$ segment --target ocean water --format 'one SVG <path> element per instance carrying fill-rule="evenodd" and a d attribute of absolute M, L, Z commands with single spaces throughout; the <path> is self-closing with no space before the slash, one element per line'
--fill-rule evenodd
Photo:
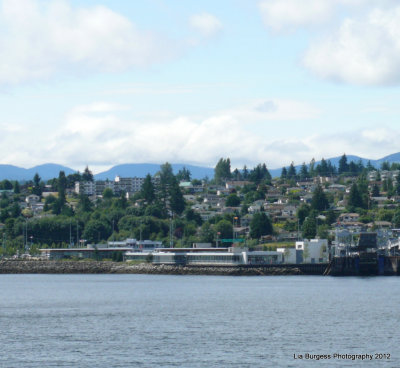
<path fill-rule="evenodd" d="M 400 301 L 400 278 L 392 277 L 358 278 L 306 276 L 240 277 L 205 276 L 127 275 L 0 275 L 0 367 L 95 367 L 100 368 L 121 367 L 321 367 L 367 366 L 372 367 L 400 367 L 400 333 L 398 329 Z"/>

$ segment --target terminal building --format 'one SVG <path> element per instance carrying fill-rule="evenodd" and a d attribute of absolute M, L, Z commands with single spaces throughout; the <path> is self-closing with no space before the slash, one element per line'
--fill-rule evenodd
<path fill-rule="evenodd" d="M 51 260 L 76 258 L 79 259 L 86 259 L 90 258 L 95 259 L 112 259 L 115 254 L 120 253 L 124 255 L 128 252 L 139 252 L 143 255 L 156 249 L 162 249 L 162 242 L 158 241 L 144 240 L 142 241 L 134 239 L 128 239 L 121 241 L 109 242 L 105 244 L 89 244 L 85 247 L 57 248 L 50 248 L 40 249 L 41 256 L 42 258 Z"/>

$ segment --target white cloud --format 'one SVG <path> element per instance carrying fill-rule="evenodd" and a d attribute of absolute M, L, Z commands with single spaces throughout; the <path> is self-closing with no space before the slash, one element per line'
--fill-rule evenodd
<path fill-rule="evenodd" d="M 114 72 L 124 70 L 131 67 L 145 67 L 149 65 L 169 58 L 174 51 L 172 45 L 162 37 L 146 31 L 139 30 L 125 17 L 103 6 L 83 7 L 76 8 L 71 6 L 67 0 L 57 0 L 50 2 L 40 2 L 36 0 L 3 0 L 1 4 L 0 19 L 1 28 L 0 39 L 0 83 L 12 84 L 51 77 L 55 73 L 60 70 L 67 71 L 71 69 Z"/>
<path fill-rule="evenodd" d="M 305 119 L 309 120 L 317 116 L 318 112 L 302 102 L 272 99 L 251 102 L 246 106 L 217 113 L 201 118 L 188 116 L 160 117 L 156 115 L 143 121 L 127 117 L 126 107 L 102 102 L 76 107 L 69 112 L 59 126 L 44 134 L 20 125 L 15 129 L 7 129 L 6 125 L 0 126 L 0 150 L 1 162 L 14 164 L 26 167 L 48 162 L 55 162 L 79 169 L 88 165 L 96 171 L 105 167 L 128 162 L 180 162 L 213 166 L 220 157 L 230 157 L 234 166 L 241 167 L 245 164 L 251 166 L 264 161 L 270 169 L 288 165 L 293 161 L 297 164 L 310 161 L 313 156 L 317 159 L 338 156 L 344 152 L 370 158 L 379 158 L 398 151 L 398 143 L 400 139 L 400 130 L 385 128 L 364 129 L 323 135 L 309 133 L 313 130 L 303 126 L 303 133 L 295 137 L 293 133 L 295 127 Z M 256 107 L 272 101 L 277 110 L 255 111 Z M 279 126 L 287 135 L 277 136 L 274 127 Z M 294 111 L 288 112 L 283 110 L 296 108 L 298 115 L 296 120 Z M 276 119 L 271 118 L 275 113 Z"/>
<path fill-rule="evenodd" d="M 400 83 L 400 6 L 392 9 L 374 9 L 364 18 L 358 20 L 350 19 L 345 19 L 336 34 L 313 44 L 306 53 L 304 60 L 305 66 L 320 77 L 351 83 L 365 85 L 396 84 Z"/>
<path fill-rule="evenodd" d="M 380 0 L 378 5 L 376 0 L 260 0 L 259 7 L 264 24 L 269 28 L 276 32 L 284 32 L 296 30 L 298 28 L 329 25 L 338 19 L 344 14 L 351 15 L 361 14 L 373 7 L 379 7 L 384 8 L 392 6 L 396 4 L 396 0 Z"/>
<path fill-rule="evenodd" d="M 265 25 L 275 31 L 280 31 L 291 30 L 300 26 L 306 26 L 316 24 L 320 24 L 326 21 L 331 16 L 335 6 L 331 0 L 270 0 L 260 1 L 259 5 Z"/>
<path fill-rule="evenodd" d="M 195 29 L 201 33 L 205 37 L 210 37 L 215 35 L 219 33 L 222 29 L 222 24 L 220 20 L 215 16 L 211 14 L 207 13 L 202 13 L 194 15 L 190 18 L 190 25 Z"/>

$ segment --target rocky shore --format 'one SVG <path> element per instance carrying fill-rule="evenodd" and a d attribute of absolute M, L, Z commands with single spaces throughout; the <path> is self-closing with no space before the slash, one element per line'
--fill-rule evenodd
<path fill-rule="evenodd" d="M 0 263 L 0 274 L 157 274 L 180 275 L 227 275 L 231 276 L 260 275 L 300 275 L 304 273 L 298 268 L 274 267 L 252 267 L 252 268 L 237 266 L 228 267 L 224 266 L 185 266 L 163 265 L 155 265 L 146 263 L 136 264 L 123 263 L 104 261 L 105 262 L 85 261 L 69 261 L 37 260 L 2 260 Z"/>

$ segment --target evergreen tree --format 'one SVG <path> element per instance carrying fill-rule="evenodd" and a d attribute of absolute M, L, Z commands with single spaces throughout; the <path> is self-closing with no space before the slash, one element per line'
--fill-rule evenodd
<path fill-rule="evenodd" d="M 316 172 L 321 176 L 327 176 L 329 174 L 328 171 L 328 166 L 326 161 L 323 157 L 319 165 L 317 165 Z"/>
<path fill-rule="evenodd" d="M 18 181 L 15 181 L 14 183 L 13 190 L 14 188 L 14 193 L 17 194 L 21 193 L 20 192 L 20 186 Z"/>
<path fill-rule="evenodd" d="M 281 173 L 281 179 L 285 180 L 287 177 L 287 171 L 286 167 L 283 167 Z"/>
<path fill-rule="evenodd" d="M 311 204 L 311 208 L 320 212 L 325 210 L 329 207 L 329 203 L 323 190 L 321 186 L 319 184 L 316 189 L 314 191 Z"/>
<path fill-rule="evenodd" d="M 358 173 L 362 173 L 363 172 L 365 168 L 361 159 L 359 159 L 359 161 L 357 163 L 357 167 Z"/>
<path fill-rule="evenodd" d="M 246 165 L 244 165 L 242 175 L 244 180 L 247 180 L 248 176 L 249 173 Z"/>
<path fill-rule="evenodd" d="M 94 180 L 93 174 L 92 173 L 89 169 L 87 165 L 86 167 L 82 175 L 82 177 L 81 175 L 83 181 L 88 181 L 93 182 Z"/>
<path fill-rule="evenodd" d="M 349 164 L 349 170 L 348 168 L 349 173 L 353 176 L 356 176 L 358 173 L 358 168 L 356 164 L 355 165 L 354 161 L 351 161 Z"/>
<path fill-rule="evenodd" d="M 388 171 L 390 170 L 390 166 L 388 161 L 383 161 L 385 162 L 382 162 L 381 166 L 381 170 L 384 171 Z"/>
<path fill-rule="evenodd" d="M 82 212 L 88 212 L 92 211 L 93 207 L 93 205 L 91 201 L 89 199 L 87 195 L 81 194 L 80 194 L 78 198 L 78 209 Z"/>
<path fill-rule="evenodd" d="M 329 159 L 327 162 L 328 174 L 331 176 L 333 176 L 337 174 L 337 171 L 336 166 L 333 165 Z"/>
<path fill-rule="evenodd" d="M 262 169 L 263 179 L 268 183 L 270 183 L 272 179 L 272 177 L 268 169 L 267 168 L 266 164 L 265 163 L 262 165 Z"/>
<path fill-rule="evenodd" d="M 184 181 L 188 182 L 191 181 L 191 173 L 189 169 L 188 170 L 185 166 L 180 170 L 179 170 L 176 176 L 178 182 Z"/>
<path fill-rule="evenodd" d="M 165 209 L 166 209 L 168 196 L 168 189 L 172 182 L 175 178 L 173 174 L 172 166 L 167 161 L 166 163 L 160 166 L 159 177 L 160 178 L 159 183 L 158 194 L 164 208 Z"/>
<path fill-rule="evenodd" d="M 151 204 L 154 202 L 155 198 L 155 189 L 153 184 L 151 175 L 147 174 L 144 180 L 141 190 L 141 194 L 143 198 L 147 203 L 147 204 Z"/>
<path fill-rule="evenodd" d="M 214 177 L 216 184 L 220 185 L 231 178 L 231 167 L 230 160 L 229 158 L 225 159 L 221 158 L 218 162 L 214 170 Z"/>
<path fill-rule="evenodd" d="M 43 187 L 44 186 L 38 173 L 37 172 L 34 176 L 33 181 L 33 186 L 32 193 L 36 195 L 41 196 L 42 195 Z"/>
<path fill-rule="evenodd" d="M 400 211 L 398 208 L 395 212 L 391 221 L 392 222 L 394 227 L 398 229 L 399 227 L 400 229 Z"/>
<path fill-rule="evenodd" d="M 374 197 L 379 197 L 380 195 L 379 188 L 377 184 L 374 184 L 372 188 L 371 196 Z"/>
<path fill-rule="evenodd" d="M 311 177 L 314 177 L 316 175 L 315 166 L 315 160 L 313 157 L 311 161 L 310 160 L 309 168 L 309 172 Z"/>
<path fill-rule="evenodd" d="M 308 169 L 305 163 L 303 161 L 303 163 L 300 170 L 300 178 L 303 180 L 309 178 L 309 174 Z"/>
<path fill-rule="evenodd" d="M 273 227 L 271 222 L 269 218 L 264 212 L 255 213 L 250 223 L 250 236 L 254 239 L 258 239 L 262 236 L 267 235 L 271 235 L 273 232 Z"/>
<path fill-rule="evenodd" d="M 339 176 L 341 174 L 347 173 L 349 171 L 349 167 L 347 161 L 347 157 L 344 153 L 343 155 L 339 161 L 339 165 L 338 172 Z"/>
<path fill-rule="evenodd" d="M 175 178 L 176 177 L 173 177 L 170 184 L 169 189 L 169 202 L 171 210 L 175 213 L 180 215 L 184 210 L 185 208 L 185 201 L 179 186 L 179 184 Z"/>
<path fill-rule="evenodd" d="M 58 183 L 58 200 L 60 204 L 61 208 L 66 202 L 66 186 L 67 182 L 64 170 L 59 172 Z"/>
<path fill-rule="evenodd" d="M 315 237 L 317 233 L 317 225 L 315 217 L 313 213 L 310 213 L 310 214 L 305 220 L 303 224 L 303 234 L 302 232 L 303 238 L 310 239 L 315 238 Z"/>
<path fill-rule="evenodd" d="M 290 179 L 295 179 L 297 175 L 296 170 L 296 169 L 293 162 L 292 162 L 288 170 L 287 174 L 287 178 Z"/>
<path fill-rule="evenodd" d="M 296 215 L 299 221 L 299 224 L 302 225 L 306 217 L 310 215 L 309 214 L 311 210 L 310 206 L 305 203 L 303 203 L 297 210 L 297 211 Z"/>
<path fill-rule="evenodd" d="M 393 196 L 395 191 L 394 190 L 393 182 L 391 178 L 389 177 L 387 180 L 387 194 L 389 197 Z"/>
<path fill-rule="evenodd" d="M 348 206 L 354 208 L 363 208 L 363 201 L 357 185 L 356 183 L 353 183 L 352 187 L 351 187 L 348 199 Z"/>
<path fill-rule="evenodd" d="M 374 166 L 372 166 L 370 159 L 367 164 L 367 167 L 366 168 L 368 172 L 373 171 L 375 170 Z"/>
<path fill-rule="evenodd" d="M 239 170 L 237 168 L 233 171 L 232 175 L 233 179 L 237 181 L 240 181 L 242 178 L 242 176 Z"/>

